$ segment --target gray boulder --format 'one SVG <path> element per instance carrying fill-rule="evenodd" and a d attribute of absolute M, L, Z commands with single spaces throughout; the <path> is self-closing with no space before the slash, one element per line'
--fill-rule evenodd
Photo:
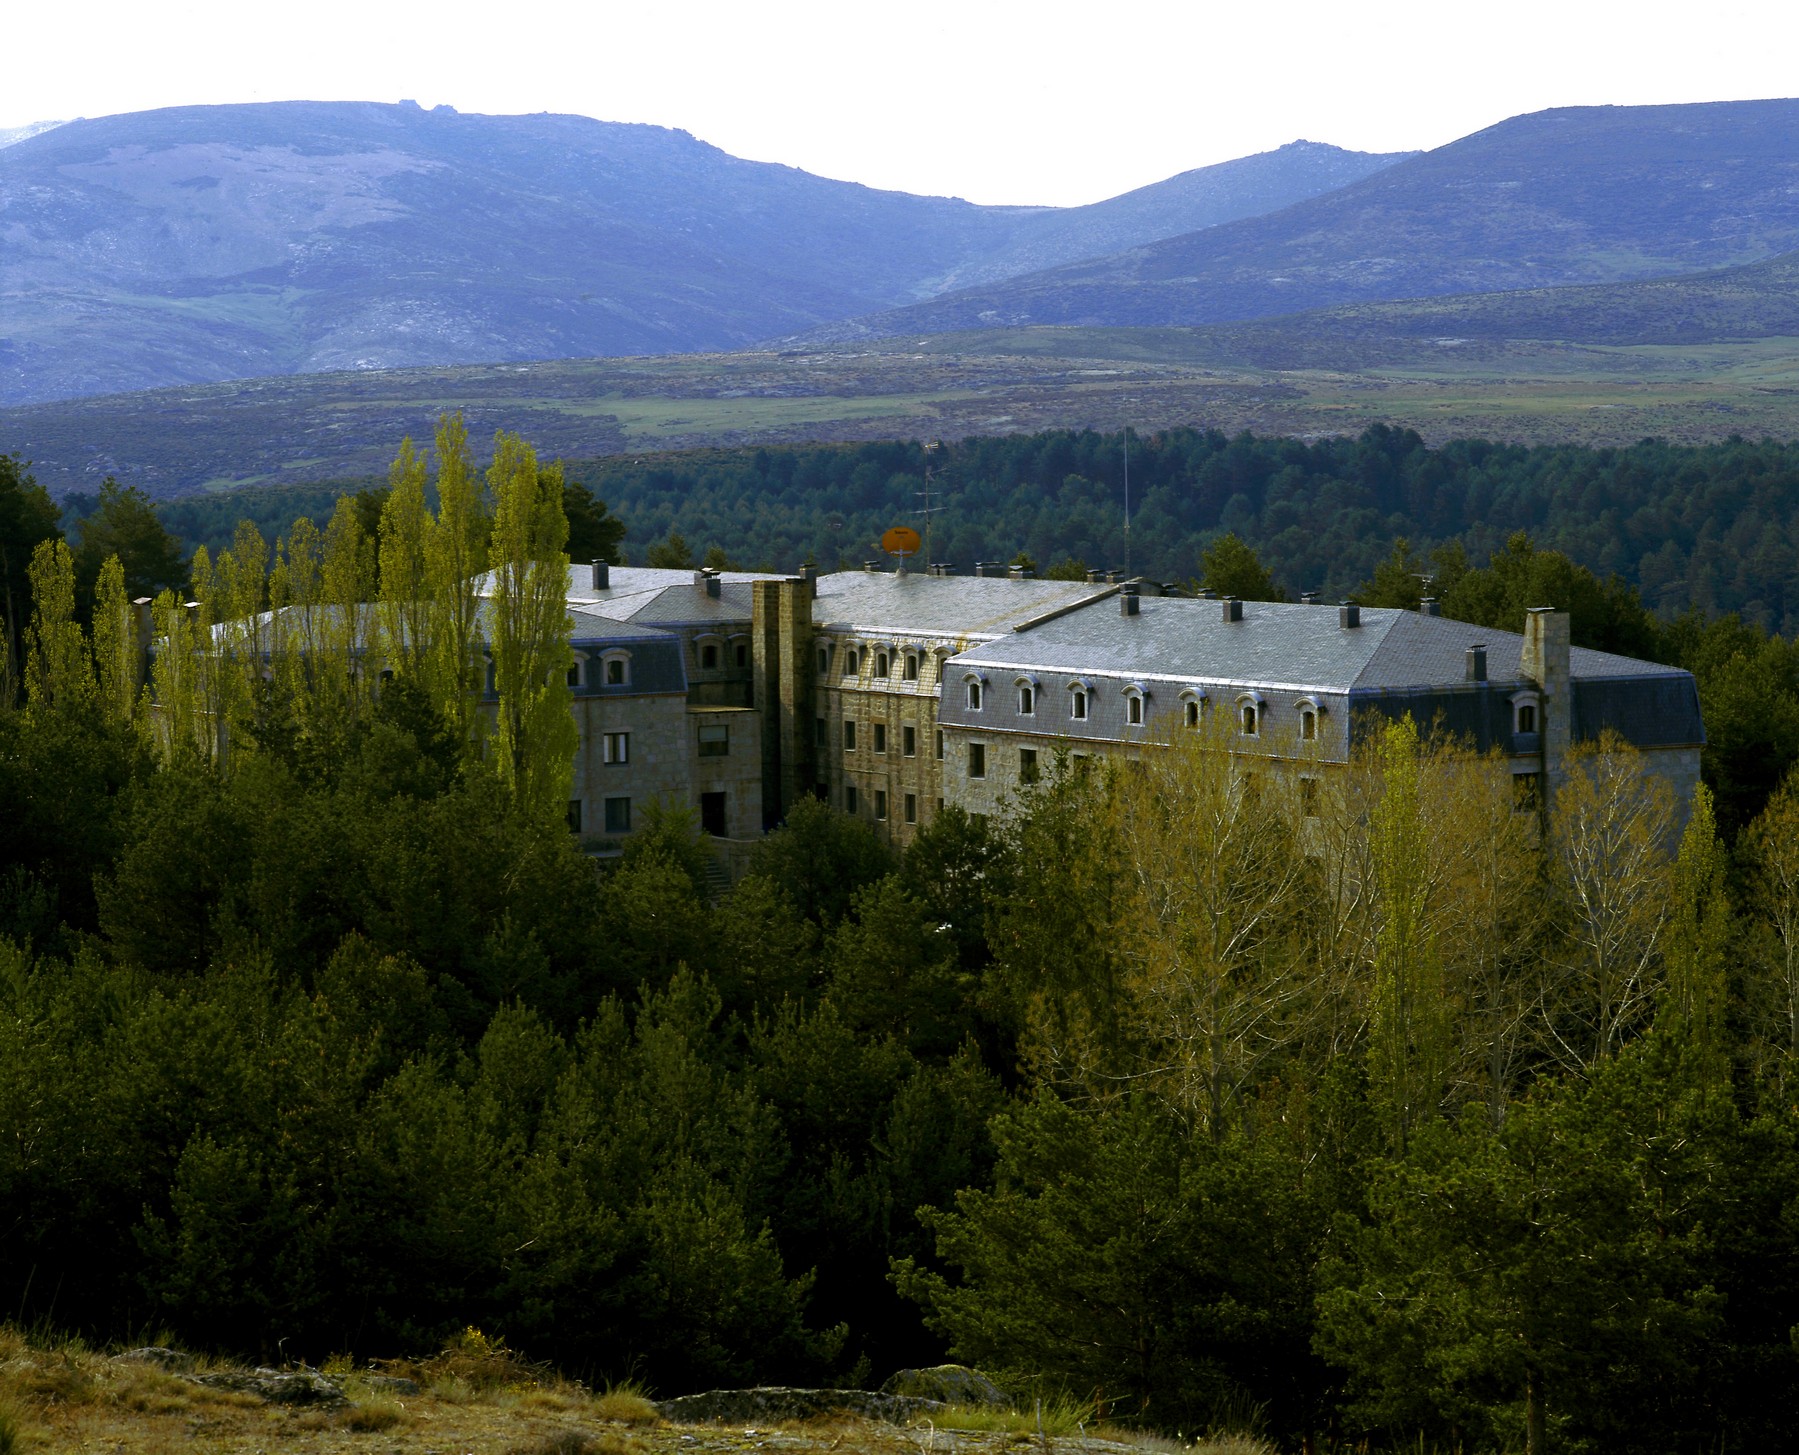
<path fill-rule="evenodd" d="M 145 1346 L 123 1352 L 113 1357 L 115 1362 L 147 1364 L 171 1372 L 184 1372 L 192 1367 L 193 1359 L 191 1355 L 169 1348 L 158 1346 Z"/>
<path fill-rule="evenodd" d="M 344 1391 L 334 1382 L 313 1370 L 281 1371 L 265 1368 L 251 1370 L 229 1370 L 185 1375 L 192 1382 L 209 1388 L 254 1395 L 272 1404 L 332 1407 L 348 1404 Z"/>
<path fill-rule="evenodd" d="M 952 1405 L 1010 1408 L 1012 1402 L 998 1386 L 975 1370 L 954 1363 L 927 1368 L 899 1370 L 881 1385 L 882 1394 L 910 1397 Z"/>
<path fill-rule="evenodd" d="M 942 1402 L 900 1395 L 853 1390 L 762 1387 L 749 1389 L 719 1390 L 666 1400 L 657 1407 L 662 1417 L 674 1424 L 722 1423 L 747 1424 L 805 1419 L 832 1413 L 851 1414 L 900 1425 L 921 1415 L 933 1416 L 947 1409 Z"/>

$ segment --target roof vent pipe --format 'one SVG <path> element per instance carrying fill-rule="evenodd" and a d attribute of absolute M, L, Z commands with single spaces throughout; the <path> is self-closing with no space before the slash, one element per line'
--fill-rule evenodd
<path fill-rule="evenodd" d="M 1438 599 L 1434 597 L 1422 597 L 1419 610 L 1422 615 L 1432 617 L 1440 616 L 1440 605 Z"/>
<path fill-rule="evenodd" d="M 1230 597 L 1223 600 L 1222 611 L 1222 620 L 1227 623 L 1234 622 L 1241 622 L 1243 618 L 1243 603 L 1239 598 Z"/>
<path fill-rule="evenodd" d="M 1198 593 L 1199 599 L 1210 600 L 1214 600 L 1218 599 L 1216 590 L 1209 587 L 1202 587 Z"/>
<path fill-rule="evenodd" d="M 596 560 L 591 563 L 591 588 L 597 591 L 609 589 L 609 563 L 603 560 Z"/>
<path fill-rule="evenodd" d="M 1318 593 L 1315 591 L 1304 591 L 1300 593 L 1300 604 L 1309 605 L 1314 605 L 1318 604 Z"/>
<path fill-rule="evenodd" d="M 1097 569 L 1089 569 L 1086 573 L 1086 580 L 1088 584 L 1103 584 L 1105 577 L 1105 573 Z"/>
<path fill-rule="evenodd" d="M 874 560 L 865 560 L 863 563 L 863 570 L 868 573 L 874 573 L 879 571 L 879 563 Z"/>
<path fill-rule="evenodd" d="M 984 578 L 990 576 L 993 563 L 985 561 L 976 561 L 974 571 L 975 576 Z"/>
<path fill-rule="evenodd" d="M 1014 565 L 1008 568 L 1008 579 L 1019 580 L 1031 579 L 1035 577 L 1035 568 L 1026 566 Z"/>
<path fill-rule="evenodd" d="M 1185 594 L 1178 582 L 1171 581 L 1162 583 L 1162 595 L 1170 597 L 1181 597 Z"/>
<path fill-rule="evenodd" d="M 1359 604 L 1349 601 L 1343 601 L 1339 607 L 1339 624 L 1341 628 L 1360 628 Z"/>
<path fill-rule="evenodd" d="M 1470 682 L 1485 682 L 1487 678 L 1487 653 L 1485 644 L 1476 644 L 1468 647 L 1465 654 L 1466 664 L 1466 680 Z"/>
<path fill-rule="evenodd" d="M 1134 617 L 1139 615 L 1139 598 L 1136 586 L 1126 585 L 1121 589 L 1119 598 L 1121 615 L 1127 617 Z"/>

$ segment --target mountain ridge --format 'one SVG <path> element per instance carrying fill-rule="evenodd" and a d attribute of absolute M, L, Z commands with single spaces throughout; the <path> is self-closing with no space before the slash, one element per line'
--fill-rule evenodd
<path fill-rule="evenodd" d="M 927 296 L 962 269 L 1026 268 L 1161 234 L 1177 217 L 1210 225 L 1365 175 L 1391 159 L 1312 144 L 1225 164 L 1208 190 L 1205 169 L 1081 209 L 998 208 L 892 192 L 735 157 L 680 130 L 545 113 L 498 118 L 380 103 L 288 102 L 180 108 L 68 123 L 0 150 L 0 226 L 10 243 L 0 261 L 0 404 L 292 372 L 727 349 Z"/>
<path fill-rule="evenodd" d="M 994 327 L 1079 326 L 1187 326 L 1283 315 L 1360 302 L 1637 280 L 1757 261 L 1799 246 L 1799 99 L 1651 107 L 1560 108 L 1513 118 L 1285 209 L 813 331 L 794 341 L 815 344 Z"/>

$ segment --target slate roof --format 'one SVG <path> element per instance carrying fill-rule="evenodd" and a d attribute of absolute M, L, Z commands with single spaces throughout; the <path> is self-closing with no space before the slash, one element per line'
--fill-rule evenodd
<path fill-rule="evenodd" d="M 946 683 L 978 670 L 1000 684 L 1022 674 L 1041 676 L 1043 692 L 1065 687 L 1074 676 L 1108 687 L 1093 702 L 1093 716 L 1079 726 L 1061 721 L 1065 711 L 1016 722 L 1006 695 L 980 714 L 981 725 L 1039 732 L 1038 722 L 1056 721 L 1055 732 L 1128 739 L 1117 695 L 1127 683 L 1142 683 L 1164 707 L 1189 685 L 1215 700 L 1246 691 L 1265 693 L 1287 711 L 1297 697 L 1317 698 L 1338 721 L 1331 735 L 1340 739 L 1356 716 L 1371 711 L 1388 717 L 1411 713 L 1417 721 L 1471 736 L 1481 747 L 1512 742 L 1509 694 L 1528 683 L 1519 668 L 1523 635 L 1408 611 L 1363 607 L 1358 628 L 1342 627 L 1336 606 L 1243 602 L 1241 621 L 1226 621 L 1222 601 L 1145 596 L 1135 617 L 1123 616 L 1115 600 L 1099 603 L 965 650 L 945 665 Z M 1704 742 L 1695 681 L 1683 670 L 1582 648 L 1571 649 L 1572 734 L 1578 742 L 1612 726 L 1640 746 L 1690 745 Z M 1466 650 L 1476 644 L 1487 648 L 1488 678 L 1483 684 L 1466 681 Z M 956 693 L 946 693 L 940 720 L 976 725 Z"/>
<path fill-rule="evenodd" d="M 922 573 L 850 572 L 833 573 L 819 578 L 813 606 L 813 624 L 825 630 L 902 636 L 910 635 L 979 640 L 1000 635 L 1047 612 L 1115 594 L 1117 589 L 1077 582 L 997 577 L 937 577 Z"/>

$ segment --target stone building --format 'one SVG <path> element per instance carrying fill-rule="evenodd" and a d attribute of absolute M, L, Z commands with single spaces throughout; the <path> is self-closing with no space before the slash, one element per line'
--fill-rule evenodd
<path fill-rule="evenodd" d="M 1102 754 L 1140 752 L 1171 731 L 1223 715 L 1234 752 L 1253 759 L 1292 759 L 1302 774 L 1322 775 L 1347 762 L 1353 745 L 1383 722 L 1409 714 L 1423 731 L 1441 730 L 1507 757 L 1523 801 L 1544 801 L 1562 779 L 1567 751 L 1612 727 L 1636 746 L 1686 801 L 1697 781 L 1704 736 L 1694 679 L 1682 670 L 1571 646 L 1566 612 L 1533 610 L 1521 635 L 1442 618 L 1428 602 L 1422 611 L 1144 596 L 1127 584 L 1114 602 L 1090 604 L 1016 635 L 970 648 L 946 662 L 944 696 L 938 714 L 945 740 L 944 796 L 974 812 L 991 813 L 1060 752 Z"/>

